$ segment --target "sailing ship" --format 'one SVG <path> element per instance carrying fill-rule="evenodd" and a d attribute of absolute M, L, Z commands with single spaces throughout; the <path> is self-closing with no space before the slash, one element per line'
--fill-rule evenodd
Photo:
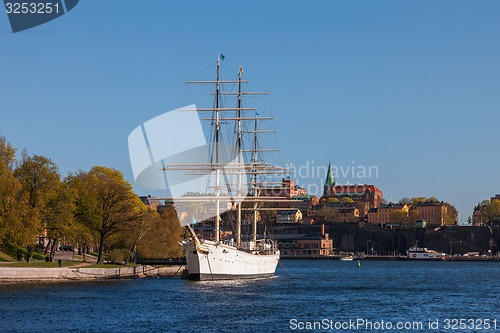
<path fill-rule="evenodd" d="M 287 172 L 284 168 L 265 162 L 263 158 L 265 153 L 277 150 L 260 146 L 259 136 L 275 131 L 259 128 L 261 122 L 275 118 L 261 116 L 256 107 L 245 107 L 244 100 L 253 95 L 267 94 L 263 92 L 243 91 L 243 84 L 249 82 L 242 79 L 243 71 L 241 65 L 236 80 L 224 80 L 220 78 L 223 55 L 219 54 L 217 60 L 215 81 L 188 81 L 189 84 L 213 85 L 213 107 L 205 108 L 188 107 L 182 110 L 183 114 L 195 111 L 201 119 L 209 122 L 209 132 L 213 141 L 201 147 L 194 148 L 187 154 L 166 159 L 161 169 L 165 172 L 175 206 L 181 225 L 185 226 L 190 237 L 181 243 L 187 262 L 188 278 L 192 280 L 247 279 L 273 276 L 281 255 L 276 242 L 266 237 L 265 232 L 259 239 L 258 228 L 259 210 L 272 210 L 271 203 L 287 200 L 281 194 L 278 180 Z M 214 224 L 213 239 L 208 239 L 197 234 L 195 225 L 204 222 Z M 232 218 L 235 223 L 233 234 L 223 238 L 221 234 L 222 213 L 227 218 Z M 251 216 L 251 231 L 249 235 L 242 233 L 242 215 L 244 211 L 248 212 L 247 216 Z M 227 98 L 232 98 L 236 105 L 227 105 Z M 270 196 L 270 189 L 279 194 Z M 233 87 L 234 91 L 227 91 L 225 87 Z"/>

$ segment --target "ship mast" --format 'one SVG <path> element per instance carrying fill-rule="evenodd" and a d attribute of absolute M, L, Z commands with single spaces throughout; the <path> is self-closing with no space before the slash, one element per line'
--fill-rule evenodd
<path fill-rule="evenodd" d="M 209 166 L 210 170 L 215 170 L 215 200 L 214 239 L 216 243 L 220 243 L 220 208 L 222 196 L 221 189 L 221 177 L 230 174 L 237 174 L 237 197 L 239 201 L 236 205 L 236 247 L 241 248 L 242 244 L 242 226 L 241 216 L 243 210 L 253 210 L 253 218 L 251 238 L 255 247 L 257 243 L 257 225 L 259 202 L 280 201 L 284 199 L 272 196 L 259 197 L 269 188 L 273 188 L 274 181 L 265 180 L 268 188 L 259 183 L 265 175 L 280 174 L 284 172 L 283 168 L 259 161 L 261 153 L 279 151 L 274 148 L 259 148 L 259 133 L 274 133 L 274 130 L 258 129 L 258 121 L 276 119 L 272 117 L 260 116 L 255 107 L 243 107 L 243 97 L 250 95 L 266 95 L 268 92 L 242 91 L 242 83 L 249 82 L 242 79 L 243 69 L 240 65 L 238 80 L 221 80 L 220 75 L 222 55 L 217 54 L 216 81 L 188 81 L 189 84 L 215 84 L 215 91 L 211 92 L 215 97 L 213 108 L 198 108 L 184 111 L 213 112 L 210 118 L 203 117 L 199 120 L 211 121 L 214 129 L 214 146 L 212 150 L 212 159 Z M 220 145 L 222 138 L 221 126 L 222 122 L 236 122 L 236 146 L 235 153 L 237 157 L 237 166 L 222 172 L 221 168 L 223 157 Z M 202 164 L 196 165 L 189 165 L 177 164 L 169 166 L 169 170 L 189 170 L 194 174 L 203 174 L 206 166 Z M 248 202 L 252 204 L 249 208 L 243 208 L 241 198 L 247 195 L 247 191 L 242 188 L 247 185 L 247 179 L 253 190 Z M 237 96 L 237 107 L 221 106 L 221 99 L 225 96 Z M 251 148 L 243 149 L 243 139 L 246 134 L 253 134 Z M 238 84 L 238 90 L 233 92 L 220 91 L 223 84 Z M 190 202 L 194 200 L 202 202 L 207 199 L 195 197 L 189 197 L 175 198 L 179 201 Z M 253 122 L 253 128 L 245 130 L 242 122 Z M 248 160 L 241 154 L 251 154 Z M 253 115 L 243 113 L 245 112 L 254 112 Z M 228 114 L 223 112 L 231 112 L 234 116 Z M 229 193 L 232 187 L 228 184 Z M 208 199 L 211 203 L 214 197 Z"/>
<path fill-rule="evenodd" d="M 215 240 L 218 244 L 220 240 L 220 179 L 219 156 L 219 137 L 220 131 L 219 108 L 219 99 L 220 87 L 219 83 L 220 63 L 220 54 L 218 54 L 217 60 L 216 81 L 215 104 L 215 154 L 216 176 L 215 193 L 216 199 L 215 203 L 216 207 L 215 216 Z"/>
<path fill-rule="evenodd" d="M 257 174 L 256 169 L 258 161 L 257 150 L 257 112 L 255 113 L 254 128 L 253 153 L 253 163 L 255 168 L 254 179 L 254 185 L 253 183 L 254 191 L 254 195 L 255 199 L 253 207 L 253 213 L 252 234 L 252 238 L 254 246 L 256 246 L 257 238 L 257 200 L 256 200 L 258 196 L 257 185 Z"/>
<path fill-rule="evenodd" d="M 241 120 L 242 97 L 241 95 L 241 81 L 243 69 L 240 65 L 238 76 L 238 92 L 237 119 L 238 117 L 237 126 L 237 149 L 236 153 L 238 157 L 238 163 L 240 164 L 245 162 L 241 160 L 242 137 Z M 236 233 L 236 244 L 238 248 L 241 246 L 241 212 L 242 214 L 241 205 L 241 201 L 237 205 L 237 210 Z M 237 194 L 239 198 L 243 194 L 241 193 L 242 183 L 242 176 L 240 172 L 238 178 L 238 192 Z"/>

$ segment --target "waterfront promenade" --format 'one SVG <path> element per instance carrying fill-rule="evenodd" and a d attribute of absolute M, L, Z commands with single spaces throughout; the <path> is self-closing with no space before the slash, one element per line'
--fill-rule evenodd
<path fill-rule="evenodd" d="M 130 266 L 108 265 L 94 265 L 91 263 L 96 261 L 94 256 L 87 256 L 86 261 L 80 256 L 76 255 L 72 252 L 57 252 L 53 263 L 46 263 L 42 261 L 36 261 L 31 264 L 12 262 L 0 262 L 0 283 L 7 282 L 24 282 L 57 281 L 99 280 L 108 279 L 123 279 L 157 277 L 169 277 L 180 276 L 184 269 L 184 265 L 144 265 Z M 60 258 L 62 267 L 58 267 L 57 262 Z"/>
<path fill-rule="evenodd" d="M 136 278 L 159 277 L 168 277 L 179 276 L 183 270 L 183 266 L 163 266 L 161 267 L 147 266 L 100 268 L 90 267 L 92 268 L 80 267 L 56 267 L 52 268 L 38 267 L 5 267 L 0 266 L 0 282 L 16 282 L 68 280 L 88 280 L 111 279 L 125 279 Z"/>

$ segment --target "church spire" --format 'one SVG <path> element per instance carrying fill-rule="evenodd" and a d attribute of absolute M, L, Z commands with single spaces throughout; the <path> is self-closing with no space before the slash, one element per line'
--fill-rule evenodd
<path fill-rule="evenodd" d="M 328 170 L 327 169 L 327 174 L 324 186 L 324 194 L 325 196 L 329 196 L 332 188 L 336 187 L 336 183 L 332 173 L 331 162 L 332 161 L 329 161 Z"/>
<path fill-rule="evenodd" d="M 335 186 L 336 184 L 335 180 L 333 176 L 331 166 L 331 162 L 329 162 L 327 173 L 326 181 L 325 182 L 325 186 Z"/>

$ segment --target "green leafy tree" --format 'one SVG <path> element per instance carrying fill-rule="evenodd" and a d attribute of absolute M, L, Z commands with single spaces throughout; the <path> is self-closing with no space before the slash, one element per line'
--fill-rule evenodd
<path fill-rule="evenodd" d="M 488 207 L 488 212 L 490 220 L 494 218 L 496 218 L 500 217 L 500 200 L 495 199 L 491 201 Z"/>
<path fill-rule="evenodd" d="M 409 217 L 408 212 L 401 210 L 396 210 L 392 212 L 391 211 L 389 218 L 390 218 L 390 222 L 397 223 L 399 223 L 408 222 L 410 218 Z"/>
<path fill-rule="evenodd" d="M 415 206 L 425 202 L 429 199 L 425 197 L 415 197 L 411 199 L 411 205 Z"/>
<path fill-rule="evenodd" d="M 48 205 L 53 198 L 56 197 L 61 185 L 61 181 L 58 168 L 54 162 L 43 156 L 35 155 L 32 157 L 27 156 L 23 159 L 19 167 L 14 171 L 14 175 L 18 178 L 23 188 L 29 194 L 29 202 L 30 208 L 39 210 L 40 214 L 43 215 L 48 207 Z"/>
<path fill-rule="evenodd" d="M 325 205 L 326 206 L 321 207 L 318 213 L 318 215 L 324 218 L 325 220 L 330 221 L 334 221 L 338 218 L 339 212 L 338 208 L 329 207 Z"/>
<path fill-rule="evenodd" d="M 77 195 L 75 217 L 79 224 L 87 228 L 97 241 L 98 251 L 98 256 L 97 263 L 102 265 L 103 261 L 104 249 L 109 237 L 126 228 L 143 217 L 146 211 L 146 207 L 134 193 L 130 184 L 124 180 L 123 176 L 120 171 L 100 166 L 95 166 L 88 173 L 82 172 L 75 176 L 71 177 L 72 186 L 76 189 Z"/>
<path fill-rule="evenodd" d="M 0 161 L 3 162 L 3 166 L 7 170 L 12 171 L 15 161 L 15 157 L 16 149 L 11 146 L 11 145 L 4 136 L 0 136 Z"/>
<path fill-rule="evenodd" d="M 20 183 L 23 189 L 28 194 L 28 200 L 29 210 L 24 222 L 25 228 L 25 237 L 22 241 L 28 248 L 28 253 L 31 253 L 31 246 L 36 236 L 45 232 L 51 219 L 54 215 L 54 201 L 57 200 L 61 186 L 61 179 L 56 164 L 49 159 L 43 156 L 35 155 L 32 157 L 25 155 L 20 165 L 14 170 L 14 175 Z M 30 256 L 28 254 L 28 261 Z"/>
<path fill-rule="evenodd" d="M 149 229 L 140 240 L 137 247 L 138 251 L 142 256 L 160 258 L 177 257 L 182 255 L 182 250 L 179 243 L 182 239 L 184 231 L 178 222 L 178 218 L 174 208 L 171 205 L 163 209 L 160 215 L 155 215 Z"/>
<path fill-rule="evenodd" d="M 125 230 L 121 230 L 113 235 L 110 239 L 109 243 L 112 250 L 110 255 L 113 260 L 120 261 L 129 261 L 132 257 L 134 261 L 137 258 L 138 246 L 146 235 L 154 230 L 156 225 L 160 222 L 160 215 L 154 210 L 148 208 L 142 217 L 130 223 Z M 160 239 L 158 234 L 155 234 L 155 239 L 158 243 Z"/>
<path fill-rule="evenodd" d="M 44 220 L 45 224 L 48 241 L 46 252 L 49 252 L 50 261 L 53 261 L 54 255 L 59 241 L 64 237 L 71 238 L 72 232 L 72 228 L 75 224 L 74 217 L 75 203 L 76 193 L 69 185 L 68 181 L 64 181 L 58 186 L 57 193 L 47 204 Z"/>
<path fill-rule="evenodd" d="M 458 220 L 458 212 L 456 208 L 452 205 L 448 203 L 445 203 L 446 208 L 446 212 L 444 216 L 444 221 L 442 222 L 446 225 L 453 225 L 457 224 Z"/>
<path fill-rule="evenodd" d="M 23 191 L 21 184 L 14 176 L 7 166 L 4 160 L 0 160 L 0 245 L 7 241 L 15 243 L 21 246 L 25 246 L 29 244 L 33 241 L 34 236 L 30 229 L 29 218 L 29 210 L 27 193 Z"/>

